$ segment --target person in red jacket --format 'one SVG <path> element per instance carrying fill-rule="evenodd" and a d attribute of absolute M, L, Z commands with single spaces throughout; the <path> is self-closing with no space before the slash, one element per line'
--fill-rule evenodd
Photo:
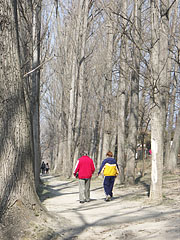
<path fill-rule="evenodd" d="M 83 156 L 79 158 L 77 162 L 73 173 L 76 178 L 79 178 L 79 199 L 80 203 L 89 202 L 90 200 L 90 185 L 92 174 L 94 173 L 95 169 L 95 167 L 93 161 L 90 157 L 87 156 L 87 152 L 83 152 Z"/>

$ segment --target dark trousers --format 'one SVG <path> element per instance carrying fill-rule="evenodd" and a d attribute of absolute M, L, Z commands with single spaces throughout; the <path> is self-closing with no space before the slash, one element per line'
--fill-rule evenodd
<path fill-rule="evenodd" d="M 115 176 L 106 176 L 105 175 L 104 180 L 103 186 L 104 184 L 104 190 L 106 195 L 110 195 L 112 198 L 113 194 L 112 192 L 115 180 Z"/>

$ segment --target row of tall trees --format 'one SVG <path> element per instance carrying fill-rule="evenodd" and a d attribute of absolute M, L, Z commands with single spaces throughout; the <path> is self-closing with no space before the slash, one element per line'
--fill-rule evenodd
<path fill-rule="evenodd" d="M 162 199 L 162 175 L 164 165 L 168 171 L 174 171 L 177 166 L 177 157 L 179 146 L 179 90 L 179 1 L 122 1 L 118 0 L 100 1 L 92 1 L 82 0 L 80 1 L 67 1 L 59 2 L 49 24 L 49 33 L 50 45 L 53 45 L 54 57 L 44 69 L 43 73 L 48 81 L 44 85 L 42 91 L 46 91 L 41 100 L 43 117 L 42 121 L 43 125 L 42 132 L 44 139 L 43 150 L 48 149 L 45 156 L 48 157 L 47 152 L 56 172 L 60 172 L 68 177 L 71 176 L 74 164 L 83 149 L 88 150 L 90 155 L 98 168 L 107 151 L 112 150 L 115 154 L 120 168 L 119 183 L 127 182 L 132 184 L 135 180 L 135 166 L 137 145 L 144 142 L 144 138 L 147 132 L 151 131 L 152 163 L 152 171 L 151 198 Z M 53 39 L 50 35 L 53 29 Z"/>
<path fill-rule="evenodd" d="M 135 159 L 137 144 L 140 138 L 143 144 L 145 133 L 151 130 L 152 164 L 152 176 L 151 195 L 152 199 L 162 199 L 162 179 L 163 165 L 172 172 L 176 169 L 178 152 L 180 143 L 179 78 L 179 1 L 175 0 L 167 1 L 112 0 L 46 1 L 5 0 L 0 2 L 0 153 L 1 168 L 0 173 L 0 220 L 5 213 L 20 200 L 28 207 L 37 202 L 36 188 L 39 182 L 40 160 L 40 121 L 41 123 L 41 144 L 42 156 L 50 159 L 55 172 L 61 173 L 70 178 L 76 160 L 84 149 L 88 150 L 98 168 L 108 149 L 114 152 L 120 168 L 119 183 L 135 183 Z M 39 108 L 41 99 L 41 119 Z M 40 75 L 40 68 L 44 67 Z M 176 122 L 173 120 L 176 114 Z"/>

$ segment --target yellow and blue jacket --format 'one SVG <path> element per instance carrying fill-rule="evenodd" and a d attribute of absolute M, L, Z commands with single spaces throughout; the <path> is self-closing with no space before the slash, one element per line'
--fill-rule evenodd
<path fill-rule="evenodd" d="M 104 159 L 102 163 L 98 172 L 98 176 L 101 172 L 102 170 L 104 175 L 105 176 L 117 176 L 119 172 L 119 170 L 116 160 L 113 158 L 108 158 Z"/>

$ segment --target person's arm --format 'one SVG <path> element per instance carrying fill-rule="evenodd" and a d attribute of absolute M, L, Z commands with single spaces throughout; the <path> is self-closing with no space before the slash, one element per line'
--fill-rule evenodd
<path fill-rule="evenodd" d="M 100 174 L 105 165 L 106 161 L 105 159 L 102 163 L 98 172 L 98 176 Z"/>

